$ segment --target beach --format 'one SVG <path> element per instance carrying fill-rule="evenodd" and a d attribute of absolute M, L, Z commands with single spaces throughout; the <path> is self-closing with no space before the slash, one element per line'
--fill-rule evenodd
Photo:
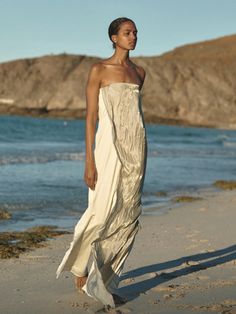
<path fill-rule="evenodd" d="M 185 202 L 158 215 L 141 215 L 140 220 L 141 228 L 136 238 L 133 249 L 127 259 L 121 279 L 119 293 L 127 299 L 126 303 L 111 311 L 111 313 L 138 313 L 142 314 L 161 313 L 165 314 L 190 313 L 236 313 L 236 247 L 235 243 L 236 195 L 236 190 L 221 190 L 217 192 L 208 191 L 199 193 L 200 199 L 190 202 Z M 21 254 L 19 258 L 0 259 L 1 278 L 0 295 L 1 295 L 0 312 L 7 314 L 34 314 L 48 313 L 52 314 L 83 313 L 104 313 L 104 308 L 102 304 L 75 290 L 73 276 L 70 272 L 65 272 L 56 280 L 56 270 L 62 258 L 72 239 L 72 234 L 67 234 L 48 240 L 46 246 Z"/>
<path fill-rule="evenodd" d="M 54 2 L 4 1 L 1 7 L 2 35 L 0 61 L 0 314 L 196 314 L 236 314 L 236 95 L 236 38 L 235 21 L 236 1 L 172 1 L 132 2 L 115 2 L 115 7 L 104 1 L 98 2 L 62 1 Z M 87 285 L 82 287 L 83 278 L 75 278 L 75 274 L 86 274 L 89 273 Z"/>

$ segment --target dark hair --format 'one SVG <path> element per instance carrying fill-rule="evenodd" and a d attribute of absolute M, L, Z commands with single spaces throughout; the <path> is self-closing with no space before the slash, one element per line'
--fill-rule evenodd
<path fill-rule="evenodd" d="M 128 18 L 124 17 L 119 17 L 121 18 L 118 18 L 112 21 L 109 26 L 108 31 L 109 37 L 112 42 L 113 49 L 114 47 L 115 49 L 116 45 L 112 40 L 111 36 L 113 35 L 117 35 L 119 30 L 122 23 L 127 22 L 131 22 L 135 25 L 134 21 Z"/>

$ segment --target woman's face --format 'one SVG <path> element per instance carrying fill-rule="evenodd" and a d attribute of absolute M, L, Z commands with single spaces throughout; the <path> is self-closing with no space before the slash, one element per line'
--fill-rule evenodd
<path fill-rule="evenodd" d="M 117 35 L 112 35 L 112 38 L 116 45 L 124 49 L 130 50 L 134 50 L 137 42 L 137 31 L 136 27 L 134 23 L 127 21 L 129 22 L 123 22 L 120 26 L 120 28 Z"/>

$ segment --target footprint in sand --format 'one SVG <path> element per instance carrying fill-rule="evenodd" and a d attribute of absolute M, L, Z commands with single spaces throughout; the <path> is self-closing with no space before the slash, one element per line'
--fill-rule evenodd
<path fill-rule="evenodd" d="M 207 211 L 208 209 L 209 208 L 201 207 L 203 208 L 199 208 L 198 211 L 203 212 Z"/>
<path fill-rule="evenodd" d="M 193 311 L 200 311 L 204 310 L 208 312 L 208 311 L 213 312 L 217 312 L 223 314 L 236 314 L 235 309 L 232 307 L 235 307 L 235 304 L 225 304 L 224 301 L 221 303 L 212 303 L 204 305 L 200 305 L 195 306 L 191 304 L 181 304 L 177 306 L 177 308 L 182 309 L 189 309 Z"/>
<path fill-rule="evenodd" d="M 220 287 L 233 286 L 236 284 L 235 280 L 217 280 L 213 282 L 211 282 L 209 283 L 209 287 L 218 287 L 216 288 Z"/>
<path fill-rule="evenodd" d="M 200 239 L 199 242 L 201 243 L 205 243 L 209 242 L 209 240 L 205 239 Z"/>
<path fill-rule="evenodd" d="M 166 286 L 158 286 L 154 287 L 150 290 L 157 292 L 167 292 L 172 290 L 170 287 Z"/>
<path fill-rule="evenodd" d="M 199 247 L 199 245 L 197 244 L 193 244 L 185 248 L 185 250 L 189 250 Z"/>
<path fill-rule="evenodd" d="M 186 238 L 191 238 L 196 236 L 196 234 L 194 233 L 192 234 L 188 234 L 187 233 Z"/>
<path fill-rule="evenodd" d="M 159 274 L 157 272 L 154 272 L 147 274 L 147 277 L 150 278 L 154 278 L 158 276 Z"/>
<path fill-rule="evenodd" d="M 196 279 L 201 280 L 209 280 L 210 278 L 211 277 L 207 276 L 201 275 L 203 276 L 197 276 Z"/>
<path fill-rule="evenodd" d="M 88 310 L 89 306 L 90 305 L 86 302 L 82 302 L 82 303 L 74 301 L 73 301 L 69 304 L 71 304 L 71 307 L 77 308 L 81 308 L 85 310 Z"/>
<path fill-rule="evenodd" d="M 136 281 L 135 280 L 134 278 L 128 278 L 122 281 L 123 283 L 128 284 Z"/>
<path fill-rule="evenodd" d="M 160 299 L 156 299 L 152 300 L 154 299 L 150 299 L 149 298 L 148 303 L 154 304 L 158 304 L 162 301 Z"/>
<path fill-rule="evenodd" d="M 210 241 L 206 239 L 205 239 L 191 239 L 191 242 L 198 243 L 206 243 Z"/>
<path fill-rule="evenodd" d="M 184 229 L 184 227 L 180 226 L 176 226 L 175 229 L 176 231 L 180 231 Z"/>
<path fill-rule="evenodd" d="M 167 294 L 163 295 L 163 297 L 165 300 L 169 300 L 173 298 L 173 295 L 171 294 Z"/>
<path fill-rule="evenodd" d="M 152 288 L 151 290 L 157 292 L 172 292 L 176 290 L 176 288 L 180 287 L 180 285 L 176 284 L 174 285 L 173 283 L 172 285 L 164 286 L 157 286 Z"/>
<path fill-rule="evenodd" d="M 208 253 L 215 252 L 215 249 L 204 249 L 206 250 L 202 250 L 201 253 Z"/>
<path fill-rule="evenodd" d="M 193 261 L 189 260 L 187 261 L 183 263 L 182 262 L 182 266 L 187 266 L 185 265 L 190 266 L 195 266 L 201 264 L 197 261 Z"/>

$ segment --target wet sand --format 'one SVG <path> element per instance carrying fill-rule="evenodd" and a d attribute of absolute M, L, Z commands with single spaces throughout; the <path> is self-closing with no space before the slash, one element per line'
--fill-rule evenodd
<path fill-rule="evenodd" d="M 214 313 L 231 314 L 236 313 L 236 246 L 235 242 L 236 200 L 236 190 L 207 193 L 201 193 L 202 200 L 182 204 L 178 207 L 159 216 L 142 216 L 140 222 L 142 227 L 138 234 L 132 251 L 126 262 L 120 286 L 120 294 L 128 299 L 127 303 L 118 307 L 109 313 L 129 313 L 142 314 L 161 313 L 165 314 L 192 313 Z M 83 313 L 104 313 L 103 305 L 83 294 L 77 292 L 74 288 L 73 277 L 70 272 L 64 272 L 59 279 L 56 279 L 56 270 L 72 238 L 71 233 L 49 240 L 47 246 L 22 254 L 17 258 L 5 259 L 0 260 L 1 283 L 0 288 L 1 301 L 0 306 L 0 313 L 11 314 L 39 314 L 48 313 L 52 314 Z"/>

